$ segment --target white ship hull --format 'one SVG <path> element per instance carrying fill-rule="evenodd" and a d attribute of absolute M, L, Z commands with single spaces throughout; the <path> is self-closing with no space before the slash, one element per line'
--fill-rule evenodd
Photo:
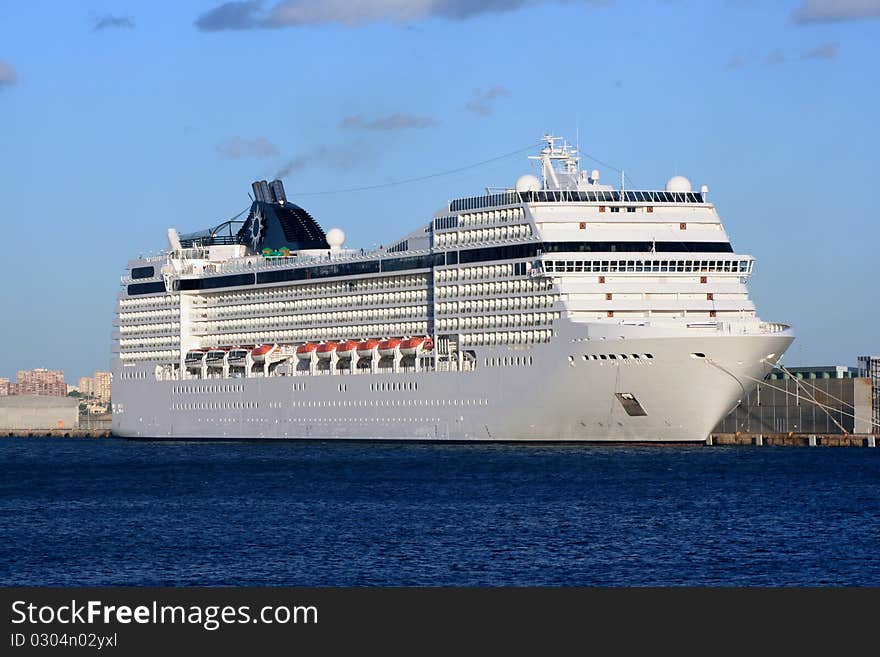
<path fill-rule="evenodd" d="M 219 378 L 161 381 L 131 377 L 114 386 L 114 435 L 150 439 L 377 439 L 412 440 L 680 442 L 704 441 L 712 429 L 768 371 L 794 338 L 788 331 L 758 335 L 661 335 L 653 338 L 651 327 L 585 326 L 563 322 L 553 342 L 528 349 L 501 347 L 480 349 L 474 371 L 382 374 L 280 376 L 225 379 Z M 482 366 L 486 358 L 532 357 L 531 366 Z M 629 415 L 616 393 L 633 395 L 646 415 Z M 584 360 L 589 354 L 630 354 L 626 360 Z M 625 336 L 610 339 L 609 330 Z"/>

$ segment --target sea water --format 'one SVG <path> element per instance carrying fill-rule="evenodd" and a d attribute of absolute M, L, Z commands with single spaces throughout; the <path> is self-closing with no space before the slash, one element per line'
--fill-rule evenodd
<path fill-rule="evenodd" d="M 716 585 L 880 585 L 880 450 L 865 448 L 816 448 L 310 442 L 171 442 L 100 439 L 2 438 L 0 442 L 0 585 L 383 585 L 493 585 L 634 586 Z"/>

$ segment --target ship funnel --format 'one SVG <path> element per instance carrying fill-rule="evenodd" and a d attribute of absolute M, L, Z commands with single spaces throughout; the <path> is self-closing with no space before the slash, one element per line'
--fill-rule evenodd
<path fill-rule="evenodd" d="M 275 203 L 283 204 L 287 202 L 286 196 L 282 181 L 280 179 L 276 179 L 271 182 L 269 186 L 273 199 Z"/>
<path fill-rule="evenodd" d="M 261 200 L 268 203 L 272 203 L 272 195 L 267 182 L 268 181 L 262 180 L 257 184 L 259 184 Z"/>
<path fill-rule="evenodd" d="M 265 180 L 259 181 L 255 181 L 251 184 L 254 196 L 254 200 L 259 202 L 283 204 L 287 202 L 286 194 L 281 180 L 277 179 L 268 184 Z"/>

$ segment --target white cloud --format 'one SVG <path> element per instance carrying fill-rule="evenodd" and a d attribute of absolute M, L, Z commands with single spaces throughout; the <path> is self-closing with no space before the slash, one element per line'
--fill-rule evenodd
<path fill-rule="evenodd" d="M 839 43 L 829 42 L 816 47 L 806 52 L 803 56 L 804 58 L 827 59 L 835 59 L 839 50 Z"/>
<path fill-rule="evenodd" d="M 360 115 L 354 115 L 346 117 L 340 123 L 340 128 L 382 131 L 389 131 L 405 129 L 422 129 L 439 125 L 439 121 L 433 118 L 397 113 L 367 121 Z"/>
<path fill-rule="evenodd" d="M 354 25 L 382 21 L 402 23 L 413 23 L 436 17 L 454 20 L 462 20 L 484 14 L 509 12 L 528 5 L 563 3 L 571 0 L 319 0 L 283 0 L 270 6 L 262 0 L 234 0 L 220 5 L 198 17 L 194 23 L 202 31 L 240 30 L 264 28 L 276 28 L 317 24 L 339 24 Z M 598 6 L 611 4 L 613 0 L 579 0 L 583 4 Z"/>
<path fill-rule="evenodd" d="M 880 0 L 805 0 L 802 5 L 793 11 L 792 18 L 796 23 L 827 22 L 876 18 L 880 17 Z"/>
<path fill-rule="evenodd" d="M 0 88 L 7 86 L 12 86 L 18 82 L 18 77 L 15 70 L 11 65 L 0 59 Z"/>
<path fill-rule="evenodd" d="M 105 15 L 100 17 L 95 18 L 93 22 L 93 31 L 98 31 L 117 28 L 126 29 L 134 28 L 134 22 L 130 17 L 124 16 Z"/>
<path fill-rule="evenodd" d="M 239 159 L 245 157 L 267 158 L 278 154 L 278 150 L 276 146 L 264 137 L 260 137 L 253 139 L 244 139 L 238 136 L 235 136 L 227 142 L 218 147 L 221 154 L 232 159 Z"/>
<path fill-rule="evenodd" d="M 785 56 L 780 50 L 774 50 L 769 53 L 764 59 L 764 63 L 768 65 L 774 65 L 783 63 L 787 60 Z"/>
<path fill-rule="evenodd" d="M 509 96 L 511 92 L 504 87 L 499 86 L 495 86 L 485 90 L 478 89 L 474 91 L 472 97 L 465 105 L 466 109 L 482 116 L 488 116 L 493 112 L 494 106 L 494 102 L 497 98 Z"/>

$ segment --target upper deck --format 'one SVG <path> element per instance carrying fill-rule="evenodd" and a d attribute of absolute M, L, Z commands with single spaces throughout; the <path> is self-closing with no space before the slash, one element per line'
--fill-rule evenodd
<path fill-rule="evenodd" d="M 707 204 L 704 193 L 651 190 L 576 190 L 563 189 L 559 190 L 532 190 L 520 191 L 512 190 L 499 193 L 492 193 L 455 199 L 448 203 L 448 212 L 458 212 L 487 209 L 530 203 L 586 203 L 593 204 L 612 203 L 666 205 Z"/>
<path fill-rule="evenodd" d="M 555 137 L 545 136 L 546 146 L 534 159 L 540 161 L 542 181 L 532 175 L 521 176 L 513 189 L 487 189 L 486 194 L 453 199 L 425 225 L 382 249 L 342 249 L 344 234 L 336 228 L 326 233 L 306 211 L 287 200 L 281 181 L 253 183 L 255 199 L 245 220 L 231 219 L 214 228 L 182 236 L 169 228 L 169 250 L 157 258 L 143 258 L 130 263 L 130 275 L 121 277 L 129 295 L 151 294 L 163 291 L 192 291 L 292 282 L 311 279 L 351 277 L 521 259 L 530 259 L 530 268 L 539 268 L 543 254 L 567 253 L 585 255 L 617 252 L 655 259 L 684 254 L 730 254 L 734 252 L 712 204 L 706 200 L 707 188 L 695 193 L 686 179 L 673 176 L 665 190 L 617 189 L 599 183 L 599 171 L 580 171 L 577 151 Z M 146 270 L 153 274 L 153 282 L 144 281 Z"/>

